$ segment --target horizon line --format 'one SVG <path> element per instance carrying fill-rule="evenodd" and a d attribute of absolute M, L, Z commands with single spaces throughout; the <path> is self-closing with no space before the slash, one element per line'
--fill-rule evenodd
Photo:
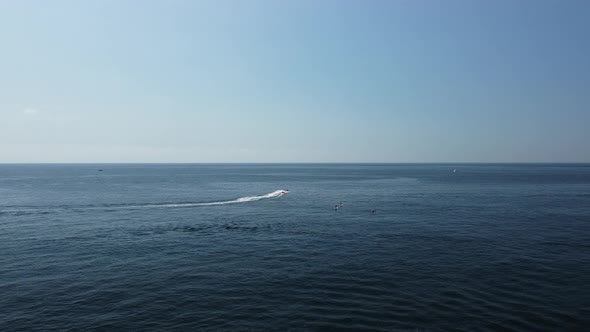
<path fill-rule="evenodd" d="M 184 164 L 203 165 L 228 165 L 232 164 L 237 165 L 258 165 L 305 164 L 317 164 L 336 165 L 340 164 L 345 165 L 407 165 L 415 164 L 432 165 L 443 165 L 466 164 L 472 165 L 485 164 L 565 164 L 590 164 L 590 161 L 577 162 L 567 161 L 541 161 L 521 162 L 523 161 L 513 162 L 498 161 L 482 162 L 456 161 L 452 162 L 446 161 L 444 162 L 0 162 L 0 165 L 58 165 L 62 164 L 83 165 L 91 165 L 95 164 L 110 165 L 124 165 L 122 164 L 130 165 L 134 164 L 141 165 L 151 164 L 155 165 L 159 164 L 164 165 Z"/>

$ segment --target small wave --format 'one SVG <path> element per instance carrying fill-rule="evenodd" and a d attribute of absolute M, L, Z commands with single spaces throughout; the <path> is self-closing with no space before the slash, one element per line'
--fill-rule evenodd
<path fill-rule="evenodd" d="M 263 195 L 242 197 L 232 200 L 208 202 L 167 203 L 130 204 L 106 204 L 98 206 L 74 206 L 55 208 L 13 208 L 0 210 L 0 214 L 22 215 L 37 214 L 45 214 L 53 212 L 67 211 L 106 210 L 136 209 L 151 208 L 184 208 L 191 207 L 214 206 L 252 202 L 267 199 L 279 198 L 289 192 L 287 190 L 277 190 Z"/>

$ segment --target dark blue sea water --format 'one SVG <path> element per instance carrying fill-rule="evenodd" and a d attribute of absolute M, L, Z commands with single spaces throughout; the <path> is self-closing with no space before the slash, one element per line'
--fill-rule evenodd
<path fill-rule="evenodd" d="M 586 331 L 590 329 L 590 165 L 179 165 L 0 165 L 0 331 L 182 331 L 544 331 Z M 230 202 L 238 198 L 266 194 L 279 189 L 290 189 L 284 197 Z M 344 206 L 334 211 L 334 205 L 342 201 Z M 199 203 L 229 202 L 210 206 Z"/>

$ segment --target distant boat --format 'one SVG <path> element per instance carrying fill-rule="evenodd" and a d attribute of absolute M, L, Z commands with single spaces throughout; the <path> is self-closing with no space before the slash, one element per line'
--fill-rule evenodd
<path fill-rule="evenodd" d="M 104 170 L 100 169 L 97 171 L 101 172 Z"/>

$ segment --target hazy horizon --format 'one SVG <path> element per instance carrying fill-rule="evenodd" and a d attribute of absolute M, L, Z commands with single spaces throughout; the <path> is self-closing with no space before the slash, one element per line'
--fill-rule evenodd
<path fill-rule="evenodd" d="M 590 3 L 583 1 L 433 1 L 392 1 L 54 1 L 7 1 L 0 3 L 0 34 L 3 55 L 0 62 L 0 163 L 586 163 L 590 162 L 590 109 L 590 44 L 586 35 L 590 28 Z"/>
<path fill-rule="evenodd" d="M 590 162 L 0 162 L 0 165 L 106 165 L 104 166 L 113 165 L 340 165 L 344 166 L 351 165 L 372 166 L 389 165 L 393 166 L 397 165 L 402 166 L 422 165 L 427 166 L 453 166 L 457 167 L 466 166 L 499 166 L 503 165 L 520 166 L 550 166 L 554 165 L 561 166 L 590 166 Z"/>

